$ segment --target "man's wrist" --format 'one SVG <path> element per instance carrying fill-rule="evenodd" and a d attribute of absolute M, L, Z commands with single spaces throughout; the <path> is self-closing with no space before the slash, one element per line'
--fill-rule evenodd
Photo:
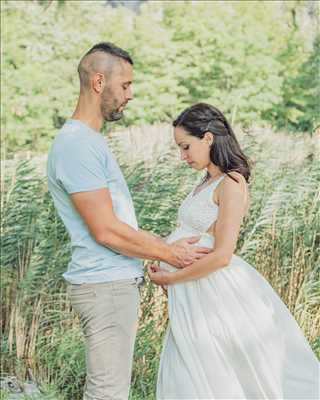
<path fill-rule="evenodd" d="M 159 260 L 165 262 L 169 264 L 171 264 L 174 258 L 174 255 L 172 246 L 163 241 L 162 246 L 160 246 L 159 251 Z"/>

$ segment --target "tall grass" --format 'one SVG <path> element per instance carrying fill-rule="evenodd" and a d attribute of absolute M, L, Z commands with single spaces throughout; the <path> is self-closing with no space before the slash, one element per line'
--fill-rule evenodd
<path fill-rule="evenodd" d="M 62 399 L 80 399 L 85 376 L 84 347 L 78 319 L 71 309 L 62 275 L 70 257 L 69 239 L 63 226 L 55 211 L 43 177 L 25 161 L 4 174 L 3 182 L 1 236 L 1 294 L 2 372 L 16 375 L 23 380 L 30 372 L 39 382 L 56 387 Z M 260 271 L 277 291 L 297 320 L 317 355 L 320 356 L 320 315 L 319 218 L 319 167 L 315 161 L 317 154 L 314 139 L 302 136 L 291 137 L 283 134 L 275 134 L 264 128 L 254 132 L 240 135 L 240 141 L 254 162 L 254 174 L 250 185 L 251 207 L 240 234 L 237 252 Z M 179 162 L 176 150 L 171 147 L 170 128 L 160 127 L 148 136 L 148 151 L 143 151 L 147 133 L 153 130 L 145 128 L 135 134 L 132 143 L 130 134 L 121 142 L 121 133 L 110 141 L 122 161 L 125 174 L 132 193 L 140 226 L 162 236 L 166 236 L 174 227 L 178 207 L 182 199 L 200 177 Z M 131 400 L 154 399 L 154 390 L 162 339 L 167 320 L 166 299 L 161 290 L 147 282 L 142 292 L 140 323 L 136 345 L 131 395 Z M 138 157 L 128 157 L 129 148 L 133 154 L 144 154 L 142 163 Z M 161 146 L 162 137 L 167 146 Z"/>

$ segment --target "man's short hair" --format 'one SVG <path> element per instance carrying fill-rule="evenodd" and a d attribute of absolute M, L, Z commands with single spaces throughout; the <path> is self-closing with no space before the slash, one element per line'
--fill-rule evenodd
<path fill-rule="evenodd" d="M 123 59 L 130 63 L 132 65 L 134 64 L 132 59 L 128 53 L 128 52 L 113 44 L 109 42 L 102 42 L 93 46 L 84 56 L 84 57 L 98 51 L 106 53 Z"/>

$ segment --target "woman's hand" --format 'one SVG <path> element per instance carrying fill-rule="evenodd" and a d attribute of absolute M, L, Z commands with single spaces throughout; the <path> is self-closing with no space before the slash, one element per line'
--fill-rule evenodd
<path fill-rule="evenodd" d="M 156 264 L 150 264 L 147 266 L 148 270 L 148 274 L 150 279 L 153 283 L 161 286 L 170 284 L 171 282 L 171 275 L 174 273 L 171 273 L 162 269 Z"/>

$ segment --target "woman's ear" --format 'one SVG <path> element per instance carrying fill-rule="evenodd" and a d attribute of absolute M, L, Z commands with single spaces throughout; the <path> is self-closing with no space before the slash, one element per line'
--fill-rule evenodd
<path fill-rule="evenodd" d="M 203 138 L 208 145 L 211 146 L 213 144 L 214 138 L 214 137 L 212 133 L 208 131 L 208 132 L 205 133 L 203 137 Z"/>

